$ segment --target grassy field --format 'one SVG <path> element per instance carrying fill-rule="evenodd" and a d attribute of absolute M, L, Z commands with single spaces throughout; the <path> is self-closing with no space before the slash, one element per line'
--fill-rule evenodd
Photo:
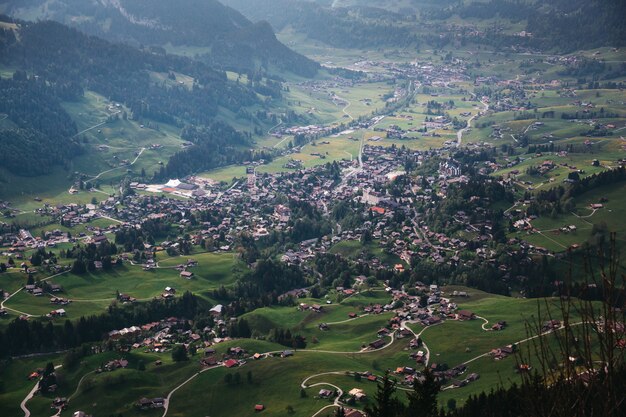
<path fill-rule="evenodd" d="M 60 284 L 65 291 L 58 295 L 72 300 L 71 304 L 63 307 L 67 312 L 68 318 L 76 319 L 81 316 L 102 312 L 116 297 L 116 292 L 127 294 L 140 300 L 149 300 L 162 294 L 166 286 L 175 287 L 179 294 L 189 291 L 206 298 L 210 296 L 211 291 L 223 285 L 228 286 L 236 280 L 232 269 L 238 264 L 232 253 L 223 253 L 213 254 L 205 253 L 192 256 L 198 262 L 198 266 L 191 269 L 195 276 L 189 280 L 181 278 L 174 266 L 184 262 L 189 258 L 181 257 L 166 259 L 160 262 L 160 268 L 149 271 L 143 271 L 142 267 L 127 264 L 109 271 L 101 271 L 79 275 L 69 273 L 58 276 L 49 282 Z M 6 303 L 7 307 L 34 315 L 46 314 L 57 307 L 50 303 L 48 296 L 36 297 L 23 291 L 17 294 Z M 19 279 L 12 274 L 7 288 L 15 288 Z"/>
<path fill-rule="evenodd" d="M 273 416 L 285 416 L 290 405 L 296 416 L 309 416 L 330 403 L 317 397 L 317 392 L 332 383 L 346 392 L 353 388 L 362 388 L 370 398 L 375 394 L 376 384 L 345 375 L 346 371 L 371 371 L 378 375 L 401 366 L 415 366 L 415 362 L 408 357 L 407 339 L 399 340 L 379 351 L 360 353 L 361 345 L 375 339 L 377 329 L 385 324 L 391 315 L 367 316 L 337 324 L 332 323 L 346 320 L 348 311 L 357 311 L 364 305 L 390 302 L 386 291 L 373 289 L 329 305 L 315 299 L 301 299 L 310 304 L 317 302 L 323 305 L 323 313 L 299 312 L 293 307 L 275 307 L 258 309 L 244 316 L 253 328 L 274 327 L 291 328 L 307 337 L 307 349 L 297 349 L 294 357 L 251 360 L 237 369 L 216 368 L 197 375 L 195 379 L 181 387 L 172 397 L 168 414 L 175 416 L 253 416 L 255 404 L 263 404 L 267 409 L 262 413 Z M 161 354 L 145 353 L 140 349 L 124 354 L 110 352 L 85 358 L 77 369 L 69 370 L 60 369 L 61 381 L 58 394 L 68 396 L 73 394 L 69 412 L 79 409 L 99 415 L 133 414 L 133 403 L 142 397 L 163 397 L 200 369 L 196 362 L 202 353 L 186 362 L 173 364 L 168 353 Z M 493 323 L 504 319 L 509 324 L 504 331 L 483 331 L 480 319 L 466 322 L 450 321 L 423 331 L 422 338 L 431 351 L 431 363 L 446 363 L 452 367 L 501 346 L 526 338 L 525 321 L 536 315 L 542 301 L 508 298 L 461 287 L 443 287 L 444 296 L 455 290 L 467 290 L 471 296 L 452 299 L 463 308 L 469 309 Z M 441 405 L 454 398 L 460 406 L 470 394 L 519 381 L 519 376 L 514 372 L 515 358 L 494 361 L 490 356 L 470 362 L 468 372 L 479 372 L 480 379 L 463 388 L 442 391 L 439 397 Z M 49 358 L 13 360 L 3 372 L 3 380 L 17 381 L 0 392 L 0 414 L 9 416 L 20 415 L 17 405 L 33 385 L 24 377 L 36 367 L 43 367 Z M 219 357 L 230 347 L 239 346 L 247 350 L 249 354 L 282 351 L 285 347 L 261 340 L 239 339 L 214 345 Z M 99 364 L 118 357 L 125 357 L 131 362 L 128 369 L 99 374 L 92 372 Z M 50 398 L 36 397 L 27 404 L 35 416 L 44 415 L 50 404 Z M 226 374 L 239 374 L 240 383 L 225 383 Z M 323 384 L 305 389 L 306 396 L 302 397 L 300 383 L 311 376 L 306 385 Z M 322 322 L 331 323 L 328 331 L 320 331 L 317 326 Z M 136 368 L 140 360 L 146 364 L 146 371 L 140 371 Z M 165 363 L 159 367 L 153 364 L 157 358 Z M 144 414 L 157 416 L 161 414 L 155 410 Z M 414 330 L 421 331 L 421 325 L 410 325 Z M 405 399 L 405 392 L 400 390 L 397 397 Z M 531 348 L 529 343 L 519 346 L 524 350 Z M 60 362 L 59 356 L 51 358 L 55 364 Z M 77 382 L 84 377 L 80 388 Z M 356 405 L 362 408 L 367 402 Z M 332 293 L 328 299 L 336 299 Z"/>
<path fill-rule="evenodd" d="M 355 259 L 364 252 L 372 255 L 379 259 L 384 264 L 391 266 L 400 263 L 405 263 L 399 257 L 393 254 L 386 253 L 378 244 L 378 241 L 373 241 L 365 245 L 364 245 L 359 241 L 352 240 L 350 241 L 341 241 L 331 247 L 330 252 L 332 253 L 339 254 L 345 257 Z"/>
<path fill-rule="evenodd" d="M 617 238 L 620 244 L 626 243 L 626 227 L 622 219 L 626 213 L 624 197 L 626 189 L 626 184 L 621 184 L 601 187 L 586 193 L 576 198 L 576 207 L 574 212 L 565 214 L 552 218 L 546 216 L 538 218 L 532 225 L 542 233 L 529 234 L 518 232 L 513 234 L 536 245 L 555 251 L 561 251 L 575 243 L 579 244 L 589 239 L 594 225 L 606 225 L 608 230 L 617 232 Z M 608 201 L 604 203 L 604 207 L 594 212 L 588 205 L 598 202 L 605 197 Z M 569 225 L 574 225 L 578 228 L 575 232 L 563 233 L 558 229 Z"/>

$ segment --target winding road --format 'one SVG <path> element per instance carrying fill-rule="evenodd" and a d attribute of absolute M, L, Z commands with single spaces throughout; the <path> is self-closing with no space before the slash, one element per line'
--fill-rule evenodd
<path fill-rule="evenodd" d="M 471 128 L 471 122 L 476 118 L 481 115 L 480 111 L 474 115 L 469 119 L 467 121 L 466 127 L 462 129 L 457 132 L 457 145 L 459 148 L 462 144 L 462 137 L 465 132 L 469 129 Z M 485 107 L 483 111 L 485 112 L 489 109 L 489 105 L 486 103 L 482 101 L 479 102 Z"/>
<path fill-rule="evenodd" d="M 145 147 L 142 147 L 139 152 L 138 154 L 132 162 L 126 165 L 120 166 L 107 170 L 101 172 L 95 176 L 91 177 L 90 180 L 94 180 L 98 179 L 103 175 L 110 172 L 120 169 L 128 167 L 134 165 L 142 154 L 146 149 Z"/>

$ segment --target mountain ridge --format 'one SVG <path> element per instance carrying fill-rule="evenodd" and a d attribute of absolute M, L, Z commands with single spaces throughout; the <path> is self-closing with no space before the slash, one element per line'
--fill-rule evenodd
<path fill-rule="evenodd" d="M 206 48 L 206 53 L 200 54 L 204 60 L 212 65 L 240 71 L 256 70 L 260 67 L 267 69 L 271 66 L 303 76 L 314 76 L 319 67 L 317 63 L 291 50 L 277 40 L 273 32 L 254 24 L 239 12 L 215 0 L 183 0 L 176 2 L 161 0 L 102 0 L 91 2 L 76 0 L 29 0 L 23 1 L 5 0 L 0 2 L 0 10 L 12 17 L 24 20 L 54 20 L 93 35 L 115 42 L 129 43 L 134 46 L 148 45 L 159 46 L 170 44 L 175 47 L 188 46 Z M 240 49 L 245 50 L 247 55 L 231 53 Z M 261 49 L 257 47 L 260 42 L 266 46 Z"/>

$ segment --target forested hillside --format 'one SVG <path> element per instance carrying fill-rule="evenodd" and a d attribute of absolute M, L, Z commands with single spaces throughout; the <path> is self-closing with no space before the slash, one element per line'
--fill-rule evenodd
<path fill-rule="evenodd" d="M 76 131 L 76 125 L 61 106 L 57 97 L 61 91 L 55 91 L 55 86 L 49 86 L 41 79 L 28 78 L 24 72 L 17 72 L 12 79 L 0 79 L 0 114 L 4 113 L 13 123 L 16 127 L 0 131 L 0 147 L 4 156 L 2 160 L 3 167 L 19 175 L 28 176 L 47 174 L 53 166 L 61 163 L 65 163 L 72 157 L 80 153 L 81 147 L 74 138 Z M 63 89 L 64 85 L 58 88 Z"/>
<path fill-rule="evenodd" d="M 3 30 L 0 34 L 0 65 L 18 69 L 12 79 L 0 79 L 0 112 L 11 124 L 5 124 L 0 142 L 7 155 L 15 155 L 2 165 L 17 175 L 32 176 L 48 173 L 54 165 L 64 165 L 82 151 L 75 123 L 62 107 L 60 103 L 79 100 L 87 89 L 126 106 L 131 112 L 123 116 L 141 120 L 145 118 L 177 126 L 211 124 L 220 107 L 236 111 L 251 105 L 262 104 L 251 87 L 227 81 L 226 74 L 191 59 L 114 44 L 98 38 L 88 36 L 55 22 L 46 21 L 35 23 L 21 23 L 18 30 Z M 170 74 L 174 72 L 185 74 L 194 80 L 192 87 L 179 84 L 168 84 L 154 81 L 150 74 L 159 73 Z M 214 166 L 211 159 L 204 164 Z"/>
<path fill-rule="evenodd" d="M 313 39 L 318 40 L 333 46 L 348 48 L 385 45 L 406 46 L 416 43 L 417 39 L 409 28 L 399 27 L 397 23 L 405 20 L 409 22 L 414 20 L 413 16 L 406 16 L 376 8 L 333 8 L 323 7 L 315 3 L 290 0 L 225 0 L 225 3 L 240 11 L 253 21 L 268 20 L 278 32 L 289 25 Z"/>
<path fill-rule="evenodd" d="M 531 46 L 542 49 L 552 49 L 564 52 L 570 52 L 580 49 L 586 49 L 607 45 L 620 46 L 626 44 L 626 23 L 623 18 L 626 14 L 626 4 L 623 0 L 613 1 L 589 0 L 556 0 L 548 2 L 542 1 L 507 0 L 491 0 L 487 2 L 474 1 L 466 4 L 458 4 L 428 13 L 427 17 L 435 19 L 446 19 L 456 15 L 462 19 L 491 19 L 495 18 L 506 19 L 518 22 L 527 22 L 526 30 L 531 34 L 525 41 Z"/>
<path fill-rule="evenodd" d="M 314 75 L 318 68 L 318 63 L 292 51 L 276 39 L 272 30 L 265 25 L 255 25 L 238 12 L 214 0 L 183 0 L 174 2 L 163 0 L 128 0 L 93 2 L 78 0 L 64 0 L 52 2 L 45 0 L 8 0 L 0 2 L 0 10 L 14 17 L 30 20 L 34 18 L 55 20 L 111 41 L 128 43 L 135 46 L 143 45 L 205 48 L 197 52 L 209 63 L 237 70 L 252 70 L 262 66 L 266 68 L 274 67 L 305 76 Z"/>

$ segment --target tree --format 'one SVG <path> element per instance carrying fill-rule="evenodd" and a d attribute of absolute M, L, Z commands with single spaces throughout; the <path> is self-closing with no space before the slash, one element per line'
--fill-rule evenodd
<path fill-rule="evenodd" d="M 343 407 L 339 407 L 335 412 L 334 417 L 345 417 L 345 409 Z"/>
<path fill-rule="evenodd" d="M 436 381 L 431 371 L 427 367 L 423 374 L 423 381 L 421 381 L 417 378 L 414 379 L 413 392 L 407 394 L 408 400 L 408 404 L 406 416 L 409 417 L 435 417 L 438 415 L 437 410 L 437 396 L 440 390 L 440 386 Z"/>
<path fill-rule="evenodd" d="M 375 397 L 375 404 L 369 405 L 364 409 L 369 417 L 396 417 L 403 414 L 403 406 L 400 402 L 394 395 L 396 390 L 395 386 L 395 382 L 390 379 L 389 375 L 389 371 L 386 371 L 384 376 L 378 384 L 377 391 Z"/>
<path fill-rule="evenodd" d="M 229 373 L 224 376 L 224 382 L 229 385 L 232 383 L 233 378 L 232 374 Z"/>
<path fill-rule="evenodd" d="M 456 409 L 456 400 L 452 398 L 447 401 L 447 408 L 451 411 L 457 410 Z"/>
<path fill-rule="evenodd" d="M 300 393 L 300 397 L 302 398 L 306 398 L 307 396 L 306 390 L 303 388 L 301 388 Z"/>
<path fill-rule="evenodd" d="M 139 360 L 137 365 L 137 369 L 140 371 L 145 371 L 145 364 L 144 360 Z"/>
<path fill-rule="evenodd" d="M 175 362 L 180 362 L 188 360 L 187 351 L 183 345 L 176 345 L 173 349 L 171 354 L 172 356 L 172 360 Z"/>

